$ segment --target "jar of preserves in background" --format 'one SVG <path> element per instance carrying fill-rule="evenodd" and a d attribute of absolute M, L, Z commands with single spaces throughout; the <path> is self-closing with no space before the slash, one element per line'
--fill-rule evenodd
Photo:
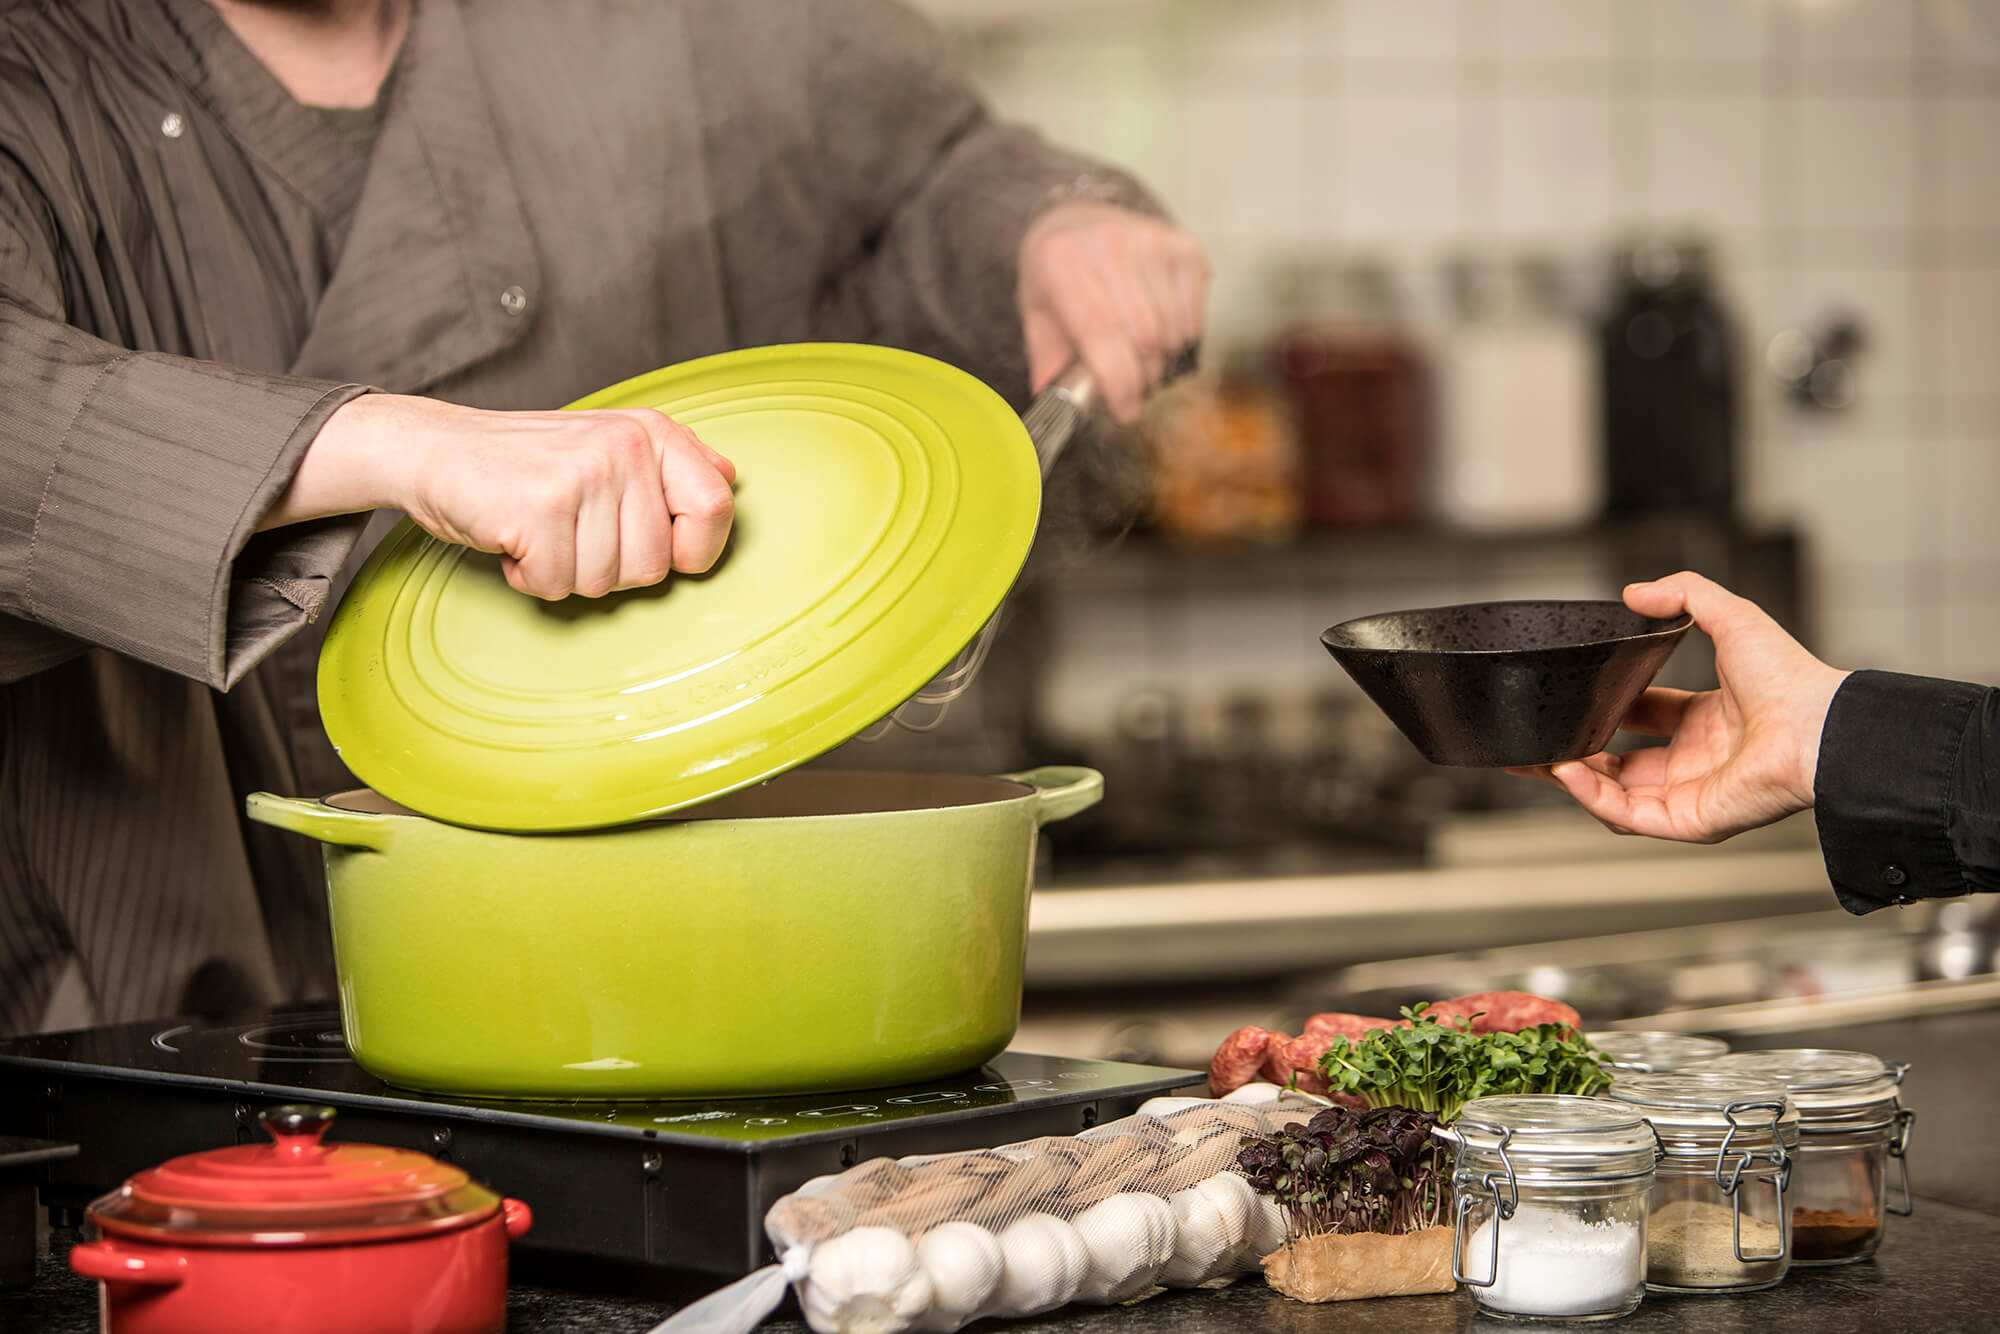
<path fill-rule="evenodd" d="M 1194 542 L 1273 543 L 1290 539 L 1301 525 L 1301 490 L 1299 444 L 1293 411 L 1274 381 L 1239 360 L 1214 379 L 1189 382 L 1164 393 L 1148 417 L 1147 430 L 1154 458 L 1153 515 L 1158 530 L 1169 536 Z"/>

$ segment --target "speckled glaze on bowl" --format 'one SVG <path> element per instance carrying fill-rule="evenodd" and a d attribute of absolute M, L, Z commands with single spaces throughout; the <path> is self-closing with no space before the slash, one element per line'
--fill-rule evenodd
<path fill-rule="evenodd" d="M 1652 681 L 1692 622 L 1690 617 L 1648 618 L 1615 601 L 1542 600 L 1477 603 L 1376 614 L 1340 623 L 1321 634 L 1326 649 L 1426 757 L 1437 764 L 1488 767 L 1539 765 L 1580 758 L 1605 749 L 1624 714 Z"/>

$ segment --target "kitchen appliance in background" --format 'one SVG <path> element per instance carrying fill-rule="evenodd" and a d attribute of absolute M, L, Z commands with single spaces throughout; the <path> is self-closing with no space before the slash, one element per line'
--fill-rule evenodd
<path fill-rule="evenodd" d="M 1586 327 L 1565 308 L 1558 265 L 1548 256 L 1524 256 L 1508 261 L 1460 257 L 1447 268 L 1453 320 L 1436 348 L 1437 426 L 1429 475 L 1430 510 L 1438 521 L 1466 531 L 1499 531 L 1580 525 L 1596 517 L 1602 505 L 1602 463 L 1597 443 L 1599 365 Z"/>
<path fill-rule="evenodd" d="M 1408 331 L 1390 272 L 1380 264 L 1361 260 L 1328 271 L 1309 267 L 1282 276 L 1284 299 L 1292 312 L 1274 347 L 1277 373 L 1296 409 L 1303 461 L 1304 519 L 1310 528 L 1406 524 L 1421 517 L 1427 448 L 1426 373 L 1418 346 Z"/>
<path fill-rule="evenodd" d="M 1605 512 L 1620 517 L 1667 511 L 1727 514 L 1733 509 L 1738 426 L 1736 350 L 1731 323 L 1715 290 L 1708 251 L 1699 241 L 1650 238 L 1622 249 L 1616 264 L 1618 288 L 1599 334 L 1603 383 L 1603 443 L 1606 479 Z"/>
<path fill-rule="evenodd" d="M 0 1133 L 0 1290 L 27 1286 L 33 1281 L 36 1261 L 36 1221 L 35 1208 L 37 1183 L 53 1160 L 76 1155 L 78 1148 L 74 1143 Z"/>

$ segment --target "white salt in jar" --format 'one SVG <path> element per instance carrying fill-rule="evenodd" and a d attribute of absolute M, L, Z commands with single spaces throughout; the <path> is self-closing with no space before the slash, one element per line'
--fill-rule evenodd
<path fill-rule="evenodd" d="M 1619 1318 L 1637 1308 L 1645 1289 L 1647 1211 L 1660 1147 L 1649 1125 L 1633 1110 L 1592 1098 L 1558 1095 L 1520 1095 L 1468 1101 L 1457 1120 L 1434 1133 L 1458 1146 L 1454 1170 L 1454 1277 L 1468 1285 L 1483 1312 L 1503 1317 L 1556 1322 Z"/>

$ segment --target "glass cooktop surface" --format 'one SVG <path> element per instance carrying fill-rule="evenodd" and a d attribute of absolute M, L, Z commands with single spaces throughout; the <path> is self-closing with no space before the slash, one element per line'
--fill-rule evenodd
<path fill-rule="evenodd" d="M 433 1110 L 472 1119 L 564 1130 L 692 1141 L 746 1151 L 768 1141 L 847 1136 L 917 1119 L 1001 1117 L 1025 1104 L 1087 1102 L 1111 1095 L 1150 1095 L 1188 1086 L 1202 1077 L 1187 1070 L 1006 1051 L 974 1070 L 921 1083 L 871 1090 L 741 1099 L 640 1102 L 569 1101 L 563 1102 L 488 1101 L 402 1090 L 382 1083 L 353 1062 L 344 1043 L 336 1010 L 296 1008 L 271 1012 L 244 1023 L 212 1027 L 185 1023 L 140 1023 L 0 1040 L 0 1075 L 31 1070 L 110 1080 L 213 1088 L 260 1100 L 307 1101 L 415 1112 Z"/>

